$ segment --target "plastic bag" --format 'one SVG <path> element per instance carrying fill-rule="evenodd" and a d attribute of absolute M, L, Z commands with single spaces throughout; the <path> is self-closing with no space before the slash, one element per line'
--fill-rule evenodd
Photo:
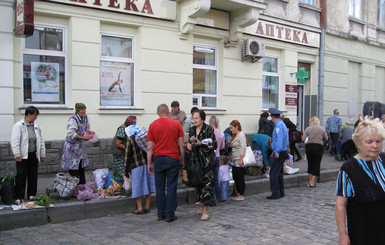
<path fill-rule="evenodd" d="M 59 193 L 60 197 L 68 197 L 72 196 L 76 187 L 79 182 L 79 178 L 70 176 L 64 176 L 64 174 L 62 173 L 58 173 L 54 181 L 54 187 Z"/>
<path fill-rule="evenodd" d="M 95 196 L 92 189 L 86 184 L 84 185 L 82 184 L 77 186 L 75 192 L 76 198 L 80 201 L 82 201 L 91 200 L 95 198 Z"/>
<path fill-rule="evenodd" d="M 124 179 L 123 186 L 126 191 L 129 191 L 131 188 L 131 178 L 129 178 L 125 176 L 124 175 Z"/>
<path fill-rule="evenodd" d="M 12 204 L 15 200 L 14 182 L 14 178 L 8 178 L 4 177 L 0 179 L 1 189 L 1 196 L 3 204 L 10 205 L 8 204 Z"/>
<path fill-rule="evenodd" d="M 250 146 L 249 145 L 246 149 L 246 152 L 244 158 L 243 157 L 243 162 L 244 166 L 249 166 L 253 165 L 253 167 L 256 163 L 256 161 L 254 155 Z"/>
<path fill-rule="evenodd" d="M 263 167 L 263 156 L 261 151 L 259 150 L 254 150 L 253 153 L 255 160 L 256 163 L 255 166 L 262 167 Z"/>
<path fill-rule="evenodd" d="M 108 173 L 108 168 L 105 168 L 101 169 L 97 169 L 93 172 L 93 176 L 95 183 L 97 189 L 103 189 L 104 186 L 106 182 L 106 177 Z"/>
<path fill-rule="evenodd" d="M 89 129 L 87 129 L 84 135 L 86 137 L 91 136 L 92 138 L 87 142 L 91 142 L 94 143 L 98 141 L 98 137 L 94 132 Z"/>
<path fill-rule="evenodd" d="M 299 170 L 299 168 L 293 168 L 289 166 L 284 166 L 283 171 L 285 174 L 293 174 L 298 172 Z"/>

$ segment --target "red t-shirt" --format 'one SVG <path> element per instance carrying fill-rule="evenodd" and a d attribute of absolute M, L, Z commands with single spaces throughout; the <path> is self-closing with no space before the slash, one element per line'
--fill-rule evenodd
<path fill-rule="evenodd" d="M 183 129 L 179 121 L 173 119 L 167 118 L 159 118 L 150 124 L 147 137 L 147 141 L 154 141 L 154 156 L 162 155 L 163 156 L 168 156 L 175 159 L 180 159 L 179 154 L 178 138 L 184 137 Z"/>

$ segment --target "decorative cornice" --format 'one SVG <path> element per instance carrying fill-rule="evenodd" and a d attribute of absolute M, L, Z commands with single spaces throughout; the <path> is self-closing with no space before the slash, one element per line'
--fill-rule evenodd
<path fill-rule="evenodd" d="M 192 31 L 193 27 L 197 22 L 197 18 L 202 16 L 206 14 L 210 9 L 211 5 L 211 0 L 180 0 L 179 17 L 179 27 L 181 34 L 185 35 L 189 35 Z"/>
<path fill-rule="evenodd" d="M 230 15 L 230 36 L 229 38 L 231 43 L 237 43 L 241 38 L 244 31 L 244 28 L 253 24 L 256 23 L 259 17 L 259 11 L 262 9 L 252 7 L 250 8 L 244 9 L 231 12 Z"/>

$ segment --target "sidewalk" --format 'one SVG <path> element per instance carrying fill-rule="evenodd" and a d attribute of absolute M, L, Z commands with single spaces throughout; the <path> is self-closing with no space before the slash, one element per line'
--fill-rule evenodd
<path fill-rule="evenodd" d="M 65 199 L 54 197 L 54 208 L 48 208 L 14 211 L 10 208 L 0 210 L 0 231 L 30 226 L 43 225 L 49 222 L 56 223 L 92 218 L 129 212 L 132 212 L 136 206 L 135 200 L 125 197 L 100 200 L 95 200 L 84 202 L 79 201 L 75 198 Z M 302 160 L 294 163 L 294 168 L 299 168 L 299 172 L 292 175 L 285 175 L 285 188 L 289 188 L 303 186 L 308 183 L 307 164 L 307 160 Z M 325 152 L 321 165 L 321 171 L 320 182 L 335 180 L 339 169 L 343 162 L 336 161 Z M 257 194 L 270 191 L 269 179 L 264 176 L 259 177 L 246 175 L 246 191 L 245 195 Z M 187 187 L 181 183 L 181 176 L 178 180 L 178 198 L 179 206 L 188 203 L 193 204 L 195 201 L 196 193 L 194 188 Z M 46 193 L 46 188 L 50 186 L 56 175 L 39 175 L 38 184 L 38 195 Z M 86 174 L 87 181 L 90 181 L 92 171 L 88 171 Z M 155 198 L 152 198 L 151 208 L 156 209 Z"/>

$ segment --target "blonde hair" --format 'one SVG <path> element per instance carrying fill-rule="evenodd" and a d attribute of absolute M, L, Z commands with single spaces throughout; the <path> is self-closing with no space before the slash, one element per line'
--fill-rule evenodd
<path fill-rule="evenodd" d="M 371 121 L 367 115 L 362 122 L 361 121 L 355 130 L 355 131 L 352 137 L 353 140 L 356 145 L 360 145 L 363 141 L 366 138 L 370 136 L 375 135 L 381 136 L 381 137 L 384 141 L 385 137 L 385 130 L 380 120 L 377 118 Z"/>
<path fill-rule="evenodd" d="M 309 120 L 309 124 L 312 125 L 320 125 L 320 123 L 319 119 L 315 116 L 311 117 L 311 119 Z"/>
<path fill-rule="evenodd" d="M 209 125 L 211 125 L 215 130 L 215 128 L 219 128 L 219 119 L 214 115 L 210 117 L 209 121 Z"/>

